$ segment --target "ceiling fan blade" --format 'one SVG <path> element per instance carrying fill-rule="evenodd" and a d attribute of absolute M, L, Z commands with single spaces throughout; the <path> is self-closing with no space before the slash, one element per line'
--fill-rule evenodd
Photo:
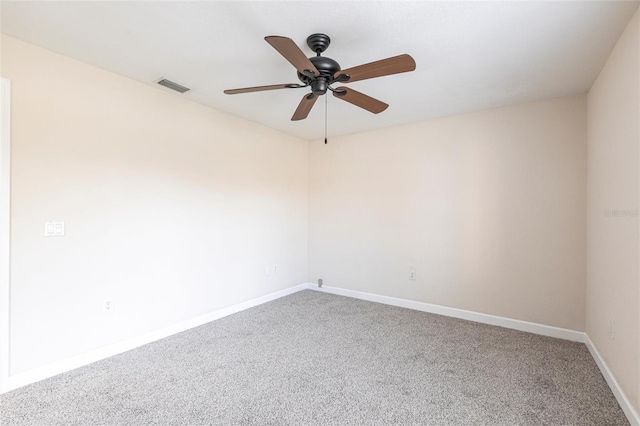
<path fill-rule="evenodd" d="M 375 114 L 377 114 L 387 109 L 389 105 L 355 90 L 343 86 L 335 89 L 333 93 L 334 97 L 345 101 L 369 111 Z"/>
<path fill-rule="evenodd" d="M 248 93 L 253 92 L 273 90 L 279 89 L 292 88 L 296 88 L 307 87 L 299 84 L 277 84 L 279 85 L 258 86 L 245 88 L 224 90 L 224 93 L 229 95 L 234 94 Z"/>
<path fill-rule="evenodd" d="M 416 64 L 413 58 L 407 54 L 397 56 L 373 62 L 354 67 L 336 72 L 334 77 L 343 83 L 356 81 L 378 77 L 406 72 L 415 70 Z"/>
<path fill-rule="evenodd" d="M 321 75 L 315 66 L 306 56 L 293 40 L 287 37 L 275 36 L 268 36 L 264 39 L 271 45 L 302 74 L 306 74 L 310 77 L 315 76 Z"/>
<path fill-rule="evenodd" d="M 314 105 L 318 98 L 319 97 L 311 93 L 304 96 L 291 119 L 291 121 L 296 121 L 305 119 Z"/>

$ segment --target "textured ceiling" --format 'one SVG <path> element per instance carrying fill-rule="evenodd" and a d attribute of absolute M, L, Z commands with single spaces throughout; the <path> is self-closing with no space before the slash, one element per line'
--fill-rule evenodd
<path fill-rule="evenodd" d="M 324 99 L 319 100 L 306 121 L 293 122 L 289 120 L 306 89 L 291 89 L 229 96 L 222 93 L 224 89 L 261 85 L 298 82 L 294 68 L 263 40 L 268 34 L 292 37 L 309 56 L 314 56 L 305 43 L 307 36 L 318 31 L 328 34 L 333 42 L 324 55 L 339 61 L 342 69 L 403 53 L 412 54 L 418 66 L 415 72 L 356 82 L 349 86 L 390 104 L 387 110 L 377 116 L 329 95 L 329 135 L 346 134 L 488 108 L 584 92 L 588 91 L 617 39 L 639 3 L 630 1 L 562 2 L 515 1 L 511 2 L 337 2 L 323 1 L 301 2 L 17 2 L 1 1 L 1 32 L 148 84 L 163 76 L 193 89 L 182 96 L 305 139 L 321 138 L 324 131 Z"/>

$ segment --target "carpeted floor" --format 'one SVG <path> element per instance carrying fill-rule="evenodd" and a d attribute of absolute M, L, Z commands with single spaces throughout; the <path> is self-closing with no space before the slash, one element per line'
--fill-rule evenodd
<path fill-rule="evenodd" d="M 213 425 L 510 425 L 628 425 L 627 421 L 584 344 L 581 344 L 308 290 L 242 312 L 128 352 L 0 396 L 0 425 Z"/>

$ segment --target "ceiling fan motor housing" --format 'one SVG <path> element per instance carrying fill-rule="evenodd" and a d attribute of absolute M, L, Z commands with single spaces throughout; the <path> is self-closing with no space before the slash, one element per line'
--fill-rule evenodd
<path fill-rule="evenodd" d="M 311 86 L 312 92 L 316 95 L 321 95 L 325 94 L 329 85 L 336 81 L 334 77 L 335 73 L 341 70 L 340 65 L 334 60 L 327 57 L 318 56 L 309 58 L 321 75 L 313 78 L 299 72 L 298 73 L 298 77 L 300 81 Z"/>

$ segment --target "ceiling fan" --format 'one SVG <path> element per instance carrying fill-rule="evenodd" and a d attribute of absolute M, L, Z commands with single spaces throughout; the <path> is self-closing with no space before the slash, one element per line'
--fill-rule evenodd
<path fill-rule="evenodd" d="M 293 121 L 301 120 L 306 118 L 319 96 L 325 95 L 328 89 L 337 98 L 348 102 L 376 114 L 385 110 L 389 105 L 350 88 L 342 86 L 334 88 L 330 85 L 337 83 L 348 83 L 378 77 L 412 71 L 417 67 L 414 60 L 410 55 L 405 54 L 381 60 L 342 70 L 340 66 L 335 60 L 320 55 L 329 47 L 330 37 L 324 34 L 311 34 L 307 39 L 307 45 L 316 53 L 315 57 L 308 58 L 291 38 L 277 36 L 269 36 L 264 39 L 297 69 L 298 79 L 304 84 L 282 84 L 225 90 L 224 94 L 237 94 L 262 91 L 311 87 L 311 93 L 305 95 L 302 99 L 291 119 Z"/>

